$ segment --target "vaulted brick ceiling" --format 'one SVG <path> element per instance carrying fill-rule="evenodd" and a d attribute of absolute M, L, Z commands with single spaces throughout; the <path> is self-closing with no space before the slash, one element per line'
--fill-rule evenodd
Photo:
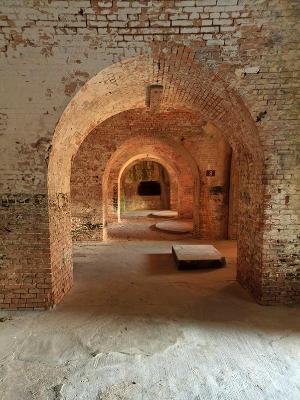
<path fill-rule="evenodd" d="M 223 133 L 233 148 L 238 148 L 251 154 L 255 157 L 260 157 L 260 147 L 254 122 L 241 99 L 227 83 L 208 66 L 200 64 L 195 58 L 195 53 L 190 49 L 184 46 L 154 47 L 151 54 L 143 55 L 115 64 L 108 68 L 103 70 L 86 84 L 71 101 L 62 116 L 55 133 L 53 143 L 53 149 L 50 159 L 50 170 L 53 162 L 60 171 L 65 171 L 65 176 L 54 176 L 56 186 L 65 186 L 64 191 L 68 191 L 68 183 L 64 177 L 69 175 L 71 158 L 75 155 L 80 145 L 85 138 L 95 127 L 108 118 L 118 113 L 131 109 L 145 107 L 147 85 L 156 84 L 163 86 L 159 98 L 161 109 L 187 109 L 196 113 L 203 121 L 204 129 L 209 130 L 217 129 Z"/>

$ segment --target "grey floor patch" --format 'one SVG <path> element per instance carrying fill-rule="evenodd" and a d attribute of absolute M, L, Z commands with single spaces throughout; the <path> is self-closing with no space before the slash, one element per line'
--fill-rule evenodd
<path fill-rule="evenodd" d="M 226 268 L 207 271 L 178 271 L 171 256 L 172 241 L 161 241 L 97 243 L 86 248 L 83 244 L 75 248 L 75 285 L 60 305 L 48 312 L 0 312 L 0 317 L 5 319 L 0 325 L 0 400 L 211 400 L 300 400 L 300 307 L 263 307 L 255 303 L 235 281 L 235 246 L 233 242 L 216 242 L 212 244 L 223 253 L 228 261 Z M 192 239 L 186 239 L 176 242 L 191 244 L 198 242 Z"/>

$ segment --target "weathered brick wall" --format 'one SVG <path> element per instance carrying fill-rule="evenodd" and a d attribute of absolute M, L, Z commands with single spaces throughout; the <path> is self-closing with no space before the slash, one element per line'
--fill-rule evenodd
<path fill-rule="evenodd" d="M 104 80 L 99 83 L 99 91 L 94 93 L 98 100 L 79 107 L 76 98 L 57 127 L 50 168 L 52 175 L 56 165 L 55 179 L 50 177 L 49 189 L 52 196 L 69 195 L 68 183 L 71 158 L 87 133 L 102 121 L 116 113 L 140 106 L 145 83 L 161 82 L 164 86 L 163 103 L 200 110 L 206 119 L 220 125 L 235 153 L 239 153 L 240 186 L 239 201 L 244 218 L 239 229 L 239 280 L 252 291 L 259 301 L 266 303 L 286 303 L 299 301 L 299 31 L 299 0 L 261 0 L 104 1 L 86 0 L 63 0 L 59 1 L 37 0 L 0 0 L 0 67 L 1 77 L 0 114 L 1 168 L 0 181 L 1 199 L 43 196 L 47 195 L 47 160 L 56 124 L 71 98 L 82 85 L 98 72 L 116 62 L 143 54 L 152 55 L 154 64 L 138 61 L 103 73 Z M 36 215 L 31 203 L 17 201 L 18 206 L 1 206 L 1 257 L 3 264 L 1 269 L 2 285 L 7 286 L 9 277 L 16 270 L 15 280 L 20 287 L 11 287 L 6 294 L 15 295 L 20 288 L 29 294 L 22 271 L 26 271 L 29 258 L 38 269 L 38 259 L 42 258 L 45 266 L 50 252 L 47 225 L 47 202 L 42 202 Z M 49 219 L 61 241 L 55 256 L 53 248 L 51 252 L 57 266 L 63 270 L 70 245 L 69 234 L 59 221 L 58 214 Z M 8 213 L 12 215 L 7 219 L 32 227 L 29 236 L 14 223 L 11 232 L 5 230 Z M 214 74 L 200 70 L 194 75 L 191 64 L 196 62 L 213 67 Z M 261 149 L 254 144 L 257 132 L 261 145 L 264 165 L 259 164 Z M 164 64 L 164 55 L 169 50 L 173 51 L 172 62 Z M 239 93 L 250 114 L 235 100 L 235 93 Z M 38 306 L 48 306 L 54 301 L 45 296 Z M 125 86 L 120 80 L 122 68 L 128 72 Z M 72 115 L 72 123 L 66 121 L 77 108 L 84 113 Z M 62 274 L 58 274 L 50 285 L 56 285 Z M 250 115 L 256 125 L 255 131 L 249 124 Z M 36 246 L 35 256 L 25 250 Z M 32 286 L 37 285 L 37 277 L 33 271 Z M 4 301 L 5 306 L 15 307 L 14 302 Z M 178 44 L 188 46 L 192 51 L 183 50 Z M 235 105 L 225 104 L 224 87 L 228 101 Z M 39 219 L 39 214 L 46 225 L 35 223 Z M 42 248 L 38 247 L 41 235 L 44 241 Z M 153 42 L 162 44 L 160 52 Z M 105 86 L 107 97 L 100 95 Z M 68 206 L 64 215 L 68 222 Z M 24 301 L 29 307 L 33 306 L 31 301 Z"/>
<path fill-rule="evenodd" d="M 49 231 L 47 205 L 47 199 L 45 195 L 35 194 L 15 194 L 1 195 L 1 228 L 0 232 L 1 238 L 0 273 L 1 278 L 0 287 L 0 308 L 43 308 L 45 304 L 51 301 L 52 286 L 49 247 Z M 39 231 L 36 230 L 36 226 L 39 226 Z"/>
<path fill-rule="evenodd" d="M 200 177 L 200 185 L 198 206 L 199 226 L 198 237 L 212 240 L 228 238 L 229 191 L 230 187 L 230 170 L 231 148 L 225 140 L 223 136 L 216 132 L 207 133 L 201 129 L 197 130 L 190 129 L 189 133 L 184 140 L 184 145 L 196 161 Z M 207 171 L 215 171 L 213 176 L 208 175 Z M 234 206 L 237 207 L 237 201 Z"/>
<path fill-rule="evenodd" d="M 51 267 L 52 289 L 52 294 L 50 302 L 50 306 L 57 304 L 69 290 L 72 285 L 73 281 L 72 247 L 72 242 L 70 234 L 71 230 L 70 200 L 70 196 L 65 194 L 60 193 L 54 196 L 50 195 L 48 199 L 50 230 L 50 255 Z"/>

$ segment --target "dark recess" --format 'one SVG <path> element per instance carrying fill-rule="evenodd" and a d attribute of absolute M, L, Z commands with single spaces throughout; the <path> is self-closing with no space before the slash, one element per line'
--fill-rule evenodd
<path fill-rule="evenodd" d="M 143 196 L 159 196 L 161 193 L 161 187 L 159 182 L 157 181 L 142 181 L 139 183 L 138 190 L 138 195 Z"/>

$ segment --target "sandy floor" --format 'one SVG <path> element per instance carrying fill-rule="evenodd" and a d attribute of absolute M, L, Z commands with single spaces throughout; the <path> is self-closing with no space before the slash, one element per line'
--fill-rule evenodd
<path fill-rule="evenodd" d="M 163 230 L 157 229 L 155 225 L 162 222 L 166 223 L 179 221 L 184 223 L 192 223 L 191 219 L 183 219 L 171 217 L 172 218 L 163 218 L 157 217 L 151 214 L 161 210 L 139 210 L 128 212 L 122 214 L 122 218 L 120 223 L 113 223 L 108 226 L 108 238 L 115 241 L 126 240 L 132 240 L 136 239 L 141 240 L 168 240 L 172 241 L 178 239 L 192 238 L 192 233 L 181 233 L 177 234 L 174 232 L 170 234 Z"/>
<path fill-rule="evenodd" d="M 116 241 L 118 228 L 110 227 L 113 239 L 106 243 L 77 245 L 74 250 L 75 286 L 62 303 L 54 310 L 46 312 L 1 312 L 0 333 L 0 400 L 52 399 L 127 400 L 245 400 L 249 399 L 300 400 L 300 307 L 263 307 L 256 304 L 235 281 L 235 242 L 215 242 L 216 247 L 226 256 L 228 263 L 224 269 L 184 272 L 177 271 L 172 258 L 170 236 L 159 240 L 146 240 L 152 221 L 148 221 L 140 230 L 144 235 L 144 241 Z M 192 238 L 183 236 L 180 243 L 196 243 Z"/>

